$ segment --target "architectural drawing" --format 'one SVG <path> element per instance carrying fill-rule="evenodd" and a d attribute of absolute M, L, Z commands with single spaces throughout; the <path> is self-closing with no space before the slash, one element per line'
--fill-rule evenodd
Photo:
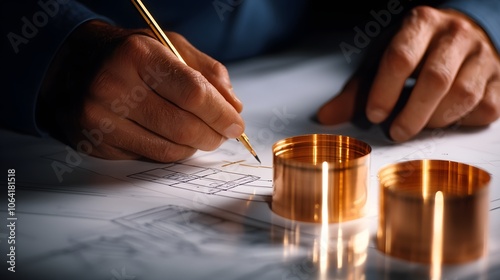
<path fill-rule="evenodd" d="M 238 186 L 249 185 L 261 179 L 260 177 L 248 174 L 243 174 L 225 171 L 213 168 L 208 168 L 185 164 L 173 163 L 161 168 L 157 168 L 129 175 L 128 178 L 140 179 L 176 188 L 209 194 L 216 194 L 228 191 L 239 191 Z M 255 186 L 265 188 L 272 188 L 272 185 L 264 186 L 260 184 Z M 242 188 L 241 192 L 246 192 Z"/>
<path fill-rule="evenodd" d="M 138 160 L 111 161 L 79 154 L 68 146 L 53 139 L 32 137 L 7 130 L 0 130 L 1 166 L 4 190 L 6 185 L 6 170 L 16 168 L 16 214 L 19 224 L 16 233 L 16 274 L 4 276 L 6 269 L 0 270 L 0 279 L 144 280 L 197 279 L 239 280 L 254 279 L 318 279 L 320 256 L 328 255 L 329 275 L 323 279 L 429 279 L 428 267 L 387 257 L 377 250 L 373 241 L 377 231 L 378 191 L 377 171 L 384 165 L 404 160 L 426 158 L 462 161 L 483 168 L 492 174 L 490 193 L 490 214 L 488 254 L 482 260 L 458 266 L 443 267 L 443 279 L 500 279 L 500 132 L 500 121 L 472 132 L 465 129 L 429 129 L 410 141 L 396 145 L 384 139 L 378 130 L 363 131 L 347 123 L 332 127 L 319 125 L 311 119 L 318 107 L 341 88 L 352 72 L 344 66 L 345 58 L 328 47 L 328 54 L 315 53 L 312 57 L 294 51 L 283 57 L 268 57 L 230 66 L 232 84 L 246 107 L 242 114 L 246 122 L 245 130 L 263 163 L 257 168 L 255 160 L 241 144 L 230 139 L 213 151 L 197 151 L 191 158 L 172 164 Z M 272 145 L 276 140 L 305 133 L 331 133 L 347 135 L 366 141 L 372 146 L 370 177 L 367 206 L 368 219 L 343 226 L 331 225 L 327 247 L 321 246 L 316 225 L 288 221 L 274 215 L 269 204 L 272 193 Z M 7 204 L 5 199 L 0 214 L 4 222 L 0 234 L 0 245 L 4 266 L 7 255 Z M 347 228 L 359 222 L 359 227 Z"/>

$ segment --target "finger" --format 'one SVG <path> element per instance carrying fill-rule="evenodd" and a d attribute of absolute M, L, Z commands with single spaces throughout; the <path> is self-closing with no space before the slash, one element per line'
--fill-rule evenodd
<path fill-rule="evenodd" d="M 383 55 L 380 62 L 378 72 L 373 82 L 368 98 L 366 110 L 366 114 L 369 120 L 374 123 L 379 123 L 385 120 L 393 109 L 397 101 L 404 86 L 406 80 L 414 71 L 425 54 L 427 47 L 431 41 L 434 30 L 435 14 L 430 8 L 424 7 L 419 7 L 412 10 L 410 14 L 404 21 L 400 30 L 393 38 Z"/>
<path fill-rule="evenodd" d="M 216 132 L 197 117 L 190 113 L 181 109 L 158 95 L 133 71 L 126 69 L 135 69 L 132 67 L 126 67 L 118 74 L 107 70 L 103 76 L 102 74 L 95 92 L 99 92 L 94 100 L 108 105 L 111 111 L 123 117 L 132 120 L 153 132 L 179 144 L 203 150 L 212 150 L 218 147 L 226 138 Z M 109 96 L 112 92 L 121 94 L 118 96 Z M 152 81 L 160 78 L 151 78 L 150 81 Z M 124 73 L 127 75 L 121 75 L 125 71 L 131 71 Z"/>
<path fill-rule="evenodd" d="M 195 153 L 196 149 L 175 143 L 164 138 L 144 128 L 132 121 L 121 117 L 117 115 L 100 105 L 94 104 L 90 104 L 85 107 L 85 116 L 88 116 L 82 122 L 82 126 L 92 128 L 86 133 L 86 137 L 96 153 L 105 157 L 127 157 L 127 155 L 132 158 L 136 155 L 162 162 L 171 162 L 186 158 Z M 113 150 L 108 150 L 106 145 L 116 148 Z M 120 150 L 126 151 L 126 153 L 119 153 Z"/>
<path fill-rule="evenodd" d="M 188 65 L 202 74 L 222 95 L 238 112 L 242 112 L 243 105 L 234 92 L 227 69 L 223 64 L 192 46 L 182 35 L 171 32 L 166 32 L 170 38 L 181 46 L 178 50 Z"/>
<path fill-rule="evenodd" d="M 129 120 L 117 119 L 117 127 L 115 132 L 110 136 L 109 143 L 115 147 L 127 150 L 131 152 L 156 161 L 163 162 L 172 162 L 187 158 L 195 153 L 197 149 L 175 143 L 157 135 L 137 125 Z"/>
<path fill-rule="evenodd" d="M 106 143 L 100 143 L 99 145 L 92 147 L 91 152 L 92 156 L 104 159 L 115 160 L 135 160 L 143 158 L 142 156 L 120 148 L 117 148 Z M 80 146 L 80 149 L 88 149 L 88 146 Z M 76 147 L 83 142 L 78 142 Z"/>
<path fill-rule="evenodd" d="M 427 127 L 434 128 L 447 126 L 456 122 L 475 108 L 482 98 L 484 94 L 488 78 L 485 74 L 491 70 L 485 69 L 485 65 L 489 65 L 478 56 L 474 55 L 465 61 L 457 75 L 449 91 L 441 101 L 435 110 L 427 124 Z"/>
<path fill-rule="evenodd" d="M 469 126 L 480 126 L 487 125 L 497 120 L 500 116 L 500 80 L 495 80 L 488 83 L 486 87 L 484 97 L 474 109 L 465 117 L 461 120 L 461 124 Z"/>
<path fill-rule="evenodd" d="M 359 85 L 359 78 L 355 77 L 349 81 L 339 94 L 326 103 L 318 110 L 317 115 L 317 120 L 322 124 L 329 125 L 333 125 L 348 122 L 352 119 L 355 110 L 355 106 L 356 95 L 358 91 Z"/>
<path fill-rule="evenodd" d="M 141 158 L 142 156 L 126 150 L 112 146 L 105 142 L 104 141 L 104 136 L 108 133 L 112 133 L 114 129 L 114 124 L 112 123 L 110 118 L 101 116 L 93 121 L 87 120 L 84 124 L 92 126 L 83 129 L 77 134 L 72 134 L 67 137 L 71 139 L 73 148 L 78 152 L 86 154 L 105 159 L 118 160 L 132 160 Z"/>
<path fill-rule="evenodd" d="M 455 25 L 437 39 L 429 46 L 428 53 L 418 77 L 416 84 L 405 106 L 396 118 L 391 126 L 390 131 L 391 138 L 395 141 L 404 141 L 409 139 L 414 136 L 425 127 L 435 110 L 450 88 L 459 70 L 461 65 L 470 51 L 470 41 L 462 35 L 461 26 Z"/>
<path fill-rule="evenodd" d="M 192 114 L 174 105 L 150 90 L 145 84 L 141 87 L 135 87 L 137 93 L 139 88 L 142 88 L 137 104 L 130 112 L 128 118 L 134 121 L 145 128 L 159 135 L 168 140 L 184 146 L 187 146 L 206 151 L 213 150 L 220 146 L 226 139 L 221 135 L 215 131 L 200 119 Z"/>
<path fill-rule="evenodd" d="M 213 85 L 197 71 L 184 64 L 178 60 L 162 61 L 158 59 L 143 60 L 138 69 L 140 77 L 157 93 L 164 98 L 183 109 L 194 114 L 201 119 L 216 131 L 227 138 L 237 138 L 244 132 L 244 123 L 241 117 L 234 107 L 229 104 Z M 167 49 L 157 43 L 151 46 L 152 58 L 157 58 L 162 57 L 167 58 L 172 56 Z"/>

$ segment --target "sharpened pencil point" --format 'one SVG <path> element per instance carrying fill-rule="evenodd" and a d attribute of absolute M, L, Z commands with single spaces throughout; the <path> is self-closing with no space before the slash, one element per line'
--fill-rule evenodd
<path fill-rule="evenodd" d="M 257 155 L 255 155 L 255 159 L 259 162 L 260 165 L 261 163 L 261 161 Z"/>

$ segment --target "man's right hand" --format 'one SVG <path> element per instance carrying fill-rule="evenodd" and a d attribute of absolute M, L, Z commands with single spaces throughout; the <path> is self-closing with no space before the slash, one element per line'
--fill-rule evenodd
<path fill-rule="evenodd" d="M 73 41 L 51 67 L 43 88 L 43 96 L 54 96 L 66 102 L 58 102 L 56 110 L 61 110 L 56 119 L 58 125 L 56 129 L 62 130 L 67 138 L 77 150 L 99 157 L 110 159 L 135 159 L 143 157 L 162 162 L 171 162 L 189 157 L 197 150 L 214 150 L 229 138 L 236 138 L 244 132 L 244 123 L 240 115 L 242 105 L 233 92 L 227 70 L 222 64 L 199 51 L 180 35 L 175 33 L 166 33 L 188 65 L 183 64 L 169 49 L 154 38 L 149 30 L 123 30 L 98 21 L 91 21 L 78 28 L 69 39 Z M 92 34 L 96 34 L 96 48 L 90 51 L 92 57 L 102 61 L 87 62 L 93 65 L 83 73 L 73 65 L 65 65 L 74 60 L 66 58 L 81 54 L 73 49 L 81 42 L 91 45 Z M 71 79 L 76 76 L 64 72 L 70 69 L 88 78 Z M 64 80 L 66 85 L 57 85 Z"/>

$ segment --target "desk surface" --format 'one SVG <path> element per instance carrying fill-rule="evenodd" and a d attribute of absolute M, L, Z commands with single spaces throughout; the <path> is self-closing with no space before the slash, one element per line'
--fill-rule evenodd
<path fill-rule="evenodd" d="M 8 131 L 1 131 L 1 160 L 2 184 L 7 185 L 8 169 L 16 169 L 15 212 L 9 217 L 6 187 L 0 212 L 5 225 L 15 220 L 15 232 L 1 226 L 2 273 L 13 279 L 315 279 L 425 279 L 430 277 L 430 267 L 388 257 L 376 249 L 374 238 L 377 226 L 378 188 L 376 173 L 383 165 L 405 160 L 428 158 L 460 161 L 480 167 L 491 173 L 488 253 L 483 259 L 457 266 L 443 266 L 441 272 L 443 279 L 500 279 L 500 122 L 483 129 L 454 129 L 425 131 L 412 141 L 396 145 L 387 141 L 378 129 L 360 130 L 348 124 L 329 127 L 319 126 L 310 119 L 316 109 L 342 87 L 352 69 L 341 55 L 300 50 L 290 51 L 228 65 L 235 89 L 246 106 L 242 114 L 247 123 L 247 134 L 262 160 L 262 166 L 256 166 L 253 158 L 235 141 L 229 140 L 214 152 L 198 152 L 192 158 L 173 164 L 164 164 L 136 161 L 108 161 L 80 155 L 56 141 L 16 134 Z M 271 147 L 274 142 L 285 137 L 308 133 L 331 133 L 347 135 L 366 141 L 372 148 L 366 217 L 353 221 L 329 226 L 326 273 L 319 264 L 319 229 L 317 225 L 289 221 L 274 214 L 269 206 L 272 190 Z M 7 271 L 8 238 L 14 234 L 16 274 Z"/>

